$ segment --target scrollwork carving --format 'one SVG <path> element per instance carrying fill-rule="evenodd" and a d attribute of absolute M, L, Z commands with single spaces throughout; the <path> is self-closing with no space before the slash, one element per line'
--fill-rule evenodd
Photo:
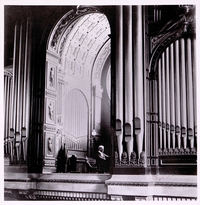
<path fill-rule="evenodd" d="M 143 150 L 140 154 L 139 165 L 145 165 L 146 161 L 146 154 Z"/>
<path fill-rule="evenodd" d="M 57 26 L 57 27 L 53 36 L 52 40 L 50 44 L 51 48 L 54 48 L 52 49 L 56 50 L 56 48 L 58 40 L 60 37 L 62 33 L 67 26 L 69 26 L 70 23 L 73 18 L 74 20 L 75 15 L 75 11 L 73 10 L 72 10 L 66 14 L 61 20 Z"/>
<path fill-rule="evenodd" d="M 115 163 L 116 165 L 120 164 L 119 160 L 119 156 L 117 151 L 115 151 Z"/>
<path fill-rule="evenodd" d="M 177 10 L 178 15 L 177 17 L 171 20 L 165 24 L 165 26 L 160 29 L 157 33 L 151 33 L 146 35 L 149 35 L 152 39 L 152 50 L 153 48 L 152 56 L 150 62 L 150 71 L 154 73 L 157 65 L 157 62 L 162 52 L 169 44 L 173 42 L 181 36 L 182 34 L 187 33 L 195 33 L 195 25 L 194 27 L 195 22 L 194 15 L 195 11 L 195 7 L 193 6 L 182 6 Z"/>
<path fill-rule="evenodd" d="M 60 38 L 61 38 L 63 32 L 70 26 L 69 32 L 68 30 L 67 32 L 67 36 L 72 28 L 73 28 L 72 23 L 73 25 L 77 22 L 74 22 L 80 17 L 86 14 L 93 12 L 98 12 L 98 9 L 95 7 L 87 7 L 79 6 L 75 9 L 73 9 L 66 14 L 59 22 L 57 25 L 55 30 L 54 31 L 53 37 L 50 43 L 50 47 L 55 50 L 56 50 L 56 48 Z M 63 45 L 64 41 L 67 39 L 64 39 L 62 43 Z M 62 53 L 63 46 L 62 44 L 62 46 L 61 51 Z"/>
<path fill-rule="evenodd" d="M 126 156 L 128 156 L 126 152 L 125 151 L 122 153 L 122 157 L 121 164 L 125 165 L 123 164 L 128 164 L 128 157 Z"/>
<path fill-rule="evenodd" d="M 136 153 L 134 151 L 130 153 L 132 154 L 131 155 L 130 164 L 134 164 L 133 165 L 137 164 Z"/>

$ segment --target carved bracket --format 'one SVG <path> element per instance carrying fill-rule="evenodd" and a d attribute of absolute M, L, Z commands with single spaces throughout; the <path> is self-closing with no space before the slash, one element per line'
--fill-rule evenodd
<path fill-rule="evenodd" d="M 150 73 L 155 73 L 156 71 L 158 59 L 167 46 L 168 46 L 173 42 L 179 38 L 183 33 L 194 33 L 194 10 L 195 10 L 194 6 L 184 6 L 179 8 L 179 16 L 177 19 L 173 19 L 165 24 L 165 25 L 152 39 L 152 40 L 154 47 L 151 57 L 150 62 L 149 69 Z"/>

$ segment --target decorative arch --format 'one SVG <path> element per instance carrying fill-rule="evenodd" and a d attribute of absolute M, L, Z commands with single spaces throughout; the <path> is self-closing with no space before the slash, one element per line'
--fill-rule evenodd
<path fill-rule="evenodd" d="M 46 62 L 46 74 L 45 97 L 47 102 L 53 102 L 56 112 L 54 112 L 55 119 L 51 121 L 46 120 L 44 132 L 49 135 L 52 129 L 54 137 L 55 151 L 52 157 L 56 158 L 59 148 L 65 143 L 67 149 L 77 154 L 78 158 L 83 158 L 86 156 L 90 156 L 93 144 L 93 139 L 91 134 L 94 129 L 99 136 L 101 132 L 101 102 L 103 89 L 101 83 L 101 77 L 104 66 L 110 54 L 110 26 L 107 17 L 100 10 L 93 7 L 78 7 L 76 9 L 72 9 L 60 19 L 53 29 L 49 37 L 47 45 Z M 53 78 L 52 82 L 55 82 L 54 86 L 49 82 L 50 78 Z M 46 160 L 49 156 L 45 156 Z"/>

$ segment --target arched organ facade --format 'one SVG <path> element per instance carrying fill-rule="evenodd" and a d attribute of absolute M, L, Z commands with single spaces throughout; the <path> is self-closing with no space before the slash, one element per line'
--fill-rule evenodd
<path fill-rule="evenodd" d="M 14 35 L 13 73 L 5 72 L 4 82 L 5 96 L 5 130 L 4 134 L 5 148 L 5 156 L 9 156 L 10 164 L 27 164 L 31 170 L 41 172 L 45 170 L 55 171 L 57 153 L 65 145 L 69 155 L 76 154 L 80 160 L 86 156 L 93 157 L 94 140 L 99 139 L 105 143 L 109 142 L 106 147 L 112 160 L 111 166 L 114 173 L 165 173 L 165 167 L 181 166 L 187 167 L 196 165 L 197 146 L 196 85 L 195 33 L 194 26 L 195 22 L 193 6 L 176 6 L 180 14 L 174 19 L 163 22 L 164 13 L 164 7 L 154 6 L 150 9 L 145 6 L 128 6 L 94 7 L 81 7 L 70 9 L 54 26 L 48 36 L 45 46 L 43 60 L 39 68 L 32 72 L 31 63 L 32 42 L 31 31 L 31 21 L 27 20 L 27 24 L 16 24 Z M 151 34 L 149 22 L 153 22 L 152 27 L 159 22 L 163 23 L 159 30 Z M 79 172 L 85 172 L 84 168 L 80 167 Z M 27 149 L 29 153 L 29 159 L 27 163 Z M 103 113 L 110 120 L 104 119 Z M 34 76 L 31 80 L 31 72 Z M 109 8 L 113 11 L 112 16 Z M 92 136 L 94 130 L 96 135 Z"/>
<path fill-rule="evenodd" d="M 160 135 L 159 144 L 159 151 L 162 153 L 167 150 L 171 152 L 172 151 L 180 152 L 182 148 L 188 152 L 196 152 L 197 133 L 196 130 L 197 126 L 196 117 L 195 102 L 196 94 L 195 75 L 195 71 L 193 62 L 192 57 L 192 50 L 195 51 L 193 41 L 195 40 L 189 36 L 188 37 L 179 39 L 173 43 L 169 45 L 163 53 L 158 63 L 158 89 L 159 95 L 158 99 L 159 117 L 158 115 L 159 123 L 159 131 Z M 174 58 L 174 52 L 176 56 L 174 60 Z"/>

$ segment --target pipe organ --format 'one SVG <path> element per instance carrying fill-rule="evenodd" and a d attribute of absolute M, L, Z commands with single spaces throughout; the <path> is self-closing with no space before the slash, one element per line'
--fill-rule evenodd
<path fill-rule="evenodd" d="M 145 38 L 142 32 L 143 20 L 143 11 L 140 6 L 131 7 L 129 6 L 120 6 L 115 10 L 118 17 L 116 24 L 116 28 L 118 31 L 115 37 L 115 65 L 116 93 L 115 97 L 116 107 L 115 125 L 116 129 L 117 150 L 115 154 L 115 167 L 118 168 L 142 165 L 142 167 L 146 167 L 146 153 L 148 156 L 148 166 L 156 166 L 172 164 L 178 166 L 179 162 L 183 165 L 196 164 L 195 160 L 196 152 L 196 127 L 195 122 L 196 104 L 195 67 L 195 38 L 191 31 L 189 24 L 193 24 L 189 16 L 186 20 L 179 15 L 180 20 L 171 20 L 163 26 L 155 37 L 150 37 L 151 44 L 150 49 L 152 53 L 150 61 L 149 86 L 149 91 L 144 86 L 144 69 L 146 66 L 143 55 L 142 46 L 145 42 Z M 145 138 L 144 133 L 149 134 L 145 130 L 145 113 L 144 115 L 145 105 L 150 107 L 150 138 Z M 184 162 L 177 158 L 174 162 L 169 162 L 167 156 L 176 156 L 178 155 L 192 155 L 192 160 L 188 159 Z M 158 6 L 153 8 L 154 21 L 158 22 L 162 20 L 162 8 Z M 145 96 L 150 92 L 149 105 L 143 101 Z M 191 8 L 184 9 L 180 7 L 186 14 Z M 173 24 L 178 25 L 174 30 Z M 151 68 L 155 66 L 155 70 Z"/>
<path fill-rule="evenodd" d="M 64 119 L 65 125 L 64 129 L 65 135 L 65 141 L 67 148 L 67 149 L 74 150 L 81 150 L 86 152 L 87 150 L 87 146 L 88 126 L 88 105 L 85 97 L 81 91 L 77 89 L 72 89 L 67 95 L 65 105 L 66 108 L 65 113 L 65 121 Z"/>
<path fill-rule="evenodd" d="M 115 173 L 127 173 L 131 170 L 141 170 L 153 173 L 163 166 L 184 165 L 196 165 L 197 145 L 196 58 L 196 45 L 194 23 L 194 10 L 192 6 L 169 6 L 166 10 L 164 6 L 144 6 L 120 5 L 111 7 L 114 15 L 110 15 L 110 7 L 88 8 L 84 7 L 70 8 L 67 12 L 63 10 L 63 18 L 58 17 L 56 26 L 52 29 L 52 25 L 43 33 L 42 28 L 36 39 L 33 34 L 38 28 L 34 27 L 29 19 L 15 24 L 13 39 L 13 68 L 5 68 L 4 85 L 4 114 L 5 118 L 4 137 L 4 151 L 5 157 L 10 157 L 10 164 L 26 164 L 28 155 L 28 165 L 31 171 L 41 171 L 45 162 L 50 171 L 55 169 L 57 153 L 65 142 L 66 149 L 79 153 L 84 161 L 84 156 L 93 157 L 94 148 L 97 143 L 104 143 L 107 147 L 112 146 L 109 153 L 113 161 L 111 165 Z M 34 50 L 37 44 L 33 40 L 41 40 L 41 44 L 37 51 L 41 51 L 36 55 Z M 105 80 L 105 74 L 108 66 L 112 77 Z M 173 7 L 172 17 L 166 14 L 167 10 Z M 105 96 L 106 86 L 110 93 Z M 39 58 L 41 53 L 41 59 L 35 61 L 35 55 Z"/>
<path fill-rule="evenodd" d="M 31 32 L 31 23 L 28 18 L 26 23 L 16 23 L 14 31 L 14 39 L 13 62 L 13 68 L 12 74 L 5 75 L 4 86 L 5 99 L 4 103 L 5 107 L 5 112 L 6 119 L 4 136 L 5 142 L 5 155 L 10 157 L 10 164 L 23 164 L 26 162 L 27 152 L 27 139 L 29 135 L 29 131 L 30 95 L 30 66 Z"/>
<path fill-rule="evenodd" d="M 194 72 L 195 68 L 193 66 L 191 53 L 194 49 L 191 44 L 192 40 L 191 36 L 186 38 L 182 38 L 177 40 L 168 47 L 166 49 L 159 60 L 158 67 L 159 110 L 159 121 L 162 125 L 163 131 L 159 138 L 160 140 L 159 147 L 160 153 L 164 154 L 177 154 L 181 152 L 189 152 L 187 153 L 195 152 L 195 148 L 194 144 L 196 141 L 195 135 L 194 114 L 196 112 L 196 108 L 194 106 L 194 95 L 195 91 L 193 86 Z"/>

